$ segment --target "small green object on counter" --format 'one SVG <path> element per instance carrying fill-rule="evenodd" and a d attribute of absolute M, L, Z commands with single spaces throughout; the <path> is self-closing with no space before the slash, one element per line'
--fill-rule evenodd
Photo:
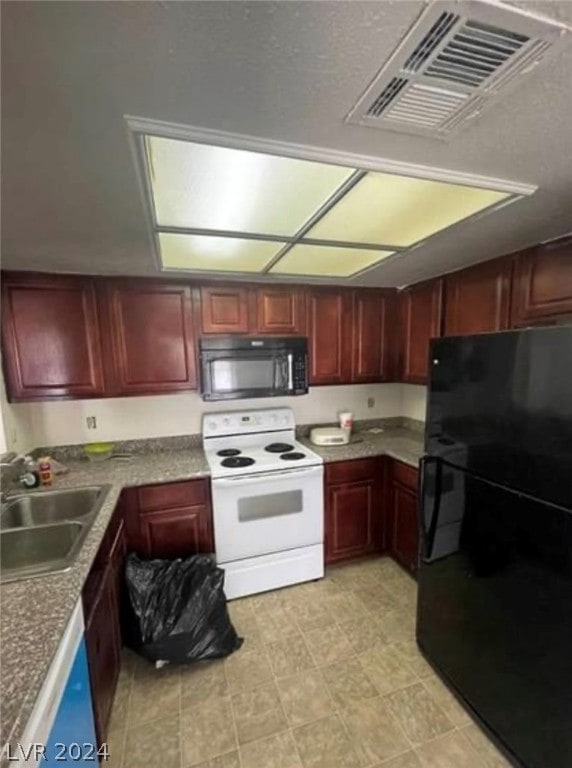
<path fill-rule="evenodd" d="M 114 447 L 114 443 L 108 442 L 102 442 L 100 443 L 92 443 L 84 445 L 84 451 L 88 458 L 93 461 L 102 461 L 111 457 Z"/>

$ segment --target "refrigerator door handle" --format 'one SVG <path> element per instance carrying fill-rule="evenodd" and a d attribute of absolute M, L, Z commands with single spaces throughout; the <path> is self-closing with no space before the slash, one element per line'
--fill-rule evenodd
<path fill-rule="evenodd" d="M 419 484 L 419 489 L 418 493 L 420 514 L 419 515 L 419 520 L 421 543 L 421 556 L 427 559 L 431 558 L 437 526 L 442 490 L 442 462 L 440 458 L 432 456 L 424 456 L 420 461 Z M 429 464 L 436 464 L 434 495 L 432 509 L 427 523 L 427 517 L 425 513 L 426 469 Z"/>

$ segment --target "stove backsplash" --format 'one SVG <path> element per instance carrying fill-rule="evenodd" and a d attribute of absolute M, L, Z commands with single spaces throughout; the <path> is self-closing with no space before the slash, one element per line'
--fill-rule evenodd
<path fill-rule="evenodd" d="M 339 411 L 351 411 L 356 419 L 385 418 L 411 414 L 403 410 L 403 390 L 406 385 L 390 383 L 312 387 L 306 396 L 233 401 L 232 405 L 219 402 L 205 404 L 198 393 L 190 392 L 178 394 L 128 398 L 114 398 L 72 401 L 8 404 L 22 437 L 17 446 L 8 445 L 7 450 L 27 451 L 36 446 L 71 445 L 90 442 L 135 440 L 201 433 L 202 414 L 211 411 L 257 408 L 292 407 L 298 424 L 310 424 L 334 422 Z M 87 417 L 96 417 L 97 429 L 88 429 Z M 375 405 L 370 409 L 367 402 L 373 399 Z"/>
<path fill-rule="evenodd" d="M 146 454 L 152 452 L 178 451 L 202 447 L 202 436 L 199 432 L 192 435 L 174 436 L 116 441 L 114 445 L 114 453 Z M 385 429 L 405 428 L 422 433 L 425 426 L 424 422 L 419 421 L 405 417 L 390 417 L 386 418 L 357 420 L 354 425 L 354 434 L 372 427 L 381 427 Z M 31 452 L 34 456 L 49 455 L 62 462 L 86 459 L 82 444 L 71 444 L 69 445 L 36 447 Z M 296 439 L 308 437 L 313 427 L 338 426 L 336 421 L 296 425 Z"/>

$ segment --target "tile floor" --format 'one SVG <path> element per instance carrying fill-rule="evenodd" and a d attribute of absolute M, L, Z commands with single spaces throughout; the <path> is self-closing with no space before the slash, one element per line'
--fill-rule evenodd
<path fill-rule="evenodd" d="M 382 558 L 331 569 L 324 580 L 234 601 L 229 606 L 232 620 L 245 641 L 243 647 L 228 659 L 179 668 L 157 670 L 131 653 L 126 654 L 112 716 L 109 744 L 112 768 L 192 768 L 408 768 L 508 768 L 508 764 L 434 674 L 418 652 L 414 640 L 415 582 L 390 559 Z"/>

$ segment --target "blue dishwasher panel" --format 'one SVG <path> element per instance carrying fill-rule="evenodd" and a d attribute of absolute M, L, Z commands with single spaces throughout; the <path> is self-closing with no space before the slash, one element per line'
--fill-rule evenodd
<path fill-rule="evenodd" d="M 46 760 L 41 760 L 41 765 L 47 768 L 57 768 L 63 765 L 86 766 L 98 766 L 97 748 L 85 640 L 82 635 L 75 656 L 46 746 Z"/>

